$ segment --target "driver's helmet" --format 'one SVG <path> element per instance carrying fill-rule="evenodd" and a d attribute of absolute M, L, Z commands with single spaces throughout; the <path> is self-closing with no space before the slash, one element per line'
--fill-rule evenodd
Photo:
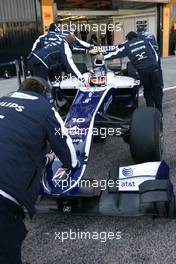
<path fill-rule="evenodd" d="M 106 86 L 107 80 L 107 72 L 105 68 L 106 67 L 101 66 L 103 67 L 98 67 L 94 68 L 94 70 L 95 71 L 91 72 L 89 80 L 89 82 L 91 86 L 95 86 L 96 88 L 96 86 L 100 87 L 102 86 Z"/>

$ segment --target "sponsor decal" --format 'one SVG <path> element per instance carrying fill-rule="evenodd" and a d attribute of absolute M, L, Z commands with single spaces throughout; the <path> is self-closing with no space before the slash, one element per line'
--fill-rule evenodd
<path fill-rule="evenodd" d="M 135 182 L 136 181 L 124 181 L 120 183 L 120 187 L 122 188 L 126 187 L 129 188 L 136 187 Z"/>
<path fill-rule="evenodd" d="M 128 177 L 132 177 L 133 175 L 133 169 L 129 167 L 125 168 L 123 168 L 122 172 L 123 176 Z"/>
<path fill-rule="evenodd" d="M 95 46 L 95 48 L 94 46 L 95 50 L 100 51 L 98 52 L 103 52 L 112 51 L 117 49 L 117 46 Z"/>
<path fill-rule="evenodd" d="M 84 123 L 85 122 L 85 118 L 72 118 L 73 123 Z"/>
<path fill-rule="evenodd" d="M 91 98 L 89 98 L 85 99 L 82 103 L 84 104 L 88 104 L 91 100 Z"/>
<path fill-rule="evenodd" d="M 63 168 L 58 168 L 58 169 L 55 174 L 52 180 L 54 184 L 55 187 L 58 187 L 56 186 L 60 187 L 61 180 L 62 181 L 67 181 L 71 172 L 72 171 L 67 170 Z"/>
<path fill-rule="evenodd" d="M 21 106 L 15 103 L 9 102 L 0 102 L 0 106 L 3 107 L 7 107 L 13 109 L 14 109 L 18 112 L 22 112 L 25 108 L 24 106 Z"/>
<path fill-rule="evenodd" d="M 78 138 L 76 139 L 72 139 L 72 142 L 75 143 L 82 143 L 83 141 L 83 140 Z"/>

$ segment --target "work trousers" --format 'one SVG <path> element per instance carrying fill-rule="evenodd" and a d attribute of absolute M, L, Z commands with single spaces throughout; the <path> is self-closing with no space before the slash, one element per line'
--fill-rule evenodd
<path fill-rule="evenodd" d="M 160 67 L 156 68 L 149 68 L 138 70 L 140 78 L 141 84 L 143 85 L 144 91 L 144 97 L 146 101 L 146 105 L 150 107 L 154 107 L 157 108 L 162 114 L 162 107 L 163 89 L 163 85 L 162 72 Z"/>
<path fill-rule="evenodd" d="M 22 264 L 21 259 L 21 249 L 22 243 L 26 236 L 27 232 L 26 228 L 23 222 L 23 220 L 25 216 L 22 208 L 13 202 L 7 199 L 0 195 L 0 263 L 3 264 Z"/>

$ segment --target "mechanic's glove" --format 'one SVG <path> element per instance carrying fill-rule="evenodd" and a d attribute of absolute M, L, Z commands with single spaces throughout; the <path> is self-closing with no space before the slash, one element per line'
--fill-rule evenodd
<path fill-rule="evenodd" d="M 45 166 L 47 166 L 47 165 L 52 163 L 53 162 L 55 158 L 55 154 L 52 152 L 48 153 L 45 155 Z"/>
<path fill-rule="evenodd" d="M 94 55 L 98 54 L 97 53 L 97 50 L 94 48 L 89 50 L 89 54 Z"/>

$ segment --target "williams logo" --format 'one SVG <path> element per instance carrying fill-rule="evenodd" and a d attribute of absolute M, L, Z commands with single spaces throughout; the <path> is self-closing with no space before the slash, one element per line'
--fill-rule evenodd
<path fill-rule="evenodd" d="M 129 177 L 133 176 L 133 172 L 132 168 L 128 167 L 127 168 L 123 168 L 122 172 L 123 176 L 128 177 Z"/>

